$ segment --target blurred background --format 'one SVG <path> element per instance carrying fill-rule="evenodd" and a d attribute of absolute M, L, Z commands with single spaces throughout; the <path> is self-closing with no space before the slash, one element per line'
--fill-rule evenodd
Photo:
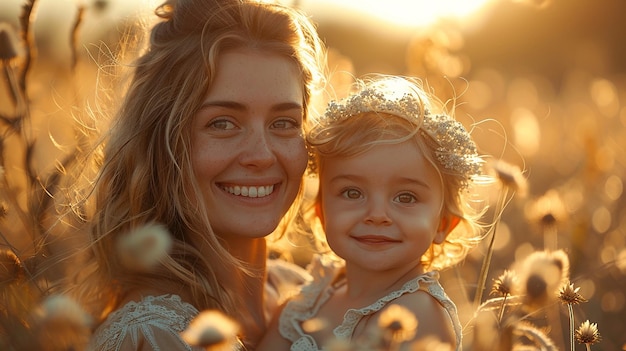
<path fill-rule="evenodd" d="M 626 165 L 626 0 L 295 0 L 282 2 L 302 9 L 312 17 L 329 48 L 329 61 L 336 97 L 342 97 L 352 78 L 371 72 L 420 76 L 441 100 L 455 99 L 457 118 L 473 132 L 481 152 L 519 167 L 528 184 L 527 191 L 518 193 L 506 207 L 497 234 L 488 283 L 531 252 L 551 247 L 565 250 L 570 260 L 572 281 L 588 301 L 575 308 L 577 324 L 587 319 L 597 324 L 603 340 L 593 350 L 626 350 L 626 196 L 624 192 Z M 37 51 L 29 76 L 30 122 L 26 129 L 35 143 L 31 165 L 41 174 L 59 167 L 58 159 L 73 151 L 76 144 L 75 119 L 92 107 L 101 91 L 96 89 L 97 64 L 104 48 L 116 52 L 122 33 L 141 32 L 139 24 L 149 24 L 158 1 L 104 0 L 39 0 L 33 25 Z M 442 274 L 445 288 L 460 305 L 466 321 L 472 312 L 463 310 L 462 300 L 471 300 L 486 247 L 479 247 L 453 272 Z M 24 151 L 15 136 L 6 136 L 3 160 L 9 183 L 19 188 Z M 20 231 L 19 220 L 7 215 L 0 225 L 21 252 L 31 251 L 29 238 Z M 22 0 L 1 0 L 0 19 L 18 32 Z M 567 345 L 566 309 L 560 308 L 563 329 L 549 331 L 558 345 Z M 0 114 L 13 113 L 6 83 L 0 92 Z M 66 250 L 68 244 L 63 237 L 52 241 L 51 255 Z M 77 34 L 77 64 L 72 66 L 71 33 Z M 84 8 L 78 32 L 73 30 L 80 5 Z M 458 275 L 470 283 L 458 286 Z M 547 232 L 556 232 L 556 238 L 546 239 Z"/>

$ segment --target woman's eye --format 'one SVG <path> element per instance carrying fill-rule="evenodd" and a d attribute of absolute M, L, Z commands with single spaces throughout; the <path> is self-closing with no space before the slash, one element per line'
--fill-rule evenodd
<path fill-rule="evenodd" d="M 216 119 L 218 120 L 211 121 L 209 125 L 210 128 L 221 130 L 230 130 L 235 128 L 235 124 L 230 121 L 223 119 Z"/>
<path fill-rule="evenodd" d="M 394 199 L 394 201 L 401 203 L 413 203 L 417 202 L 417 198 L 412 194 L 406 193 L 398 195 Z"/>
<path fill-rule="evenodd" d="M 288 129 L 297 128 L 301 125 L 298 122 L 292 119 L 281 119 L 272 123 L 271 127 L 275 129 Z"/>
<path fill-rule="evenodd" d="M 353 189 L 347 189 L 341 192 L 342 196 L 349 199 L 360 199 L 362 196 L 361 192 L 359 190 Z"/>

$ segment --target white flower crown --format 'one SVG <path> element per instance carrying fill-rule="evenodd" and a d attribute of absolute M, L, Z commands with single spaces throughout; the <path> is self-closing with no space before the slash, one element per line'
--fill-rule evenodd
<path fill-rule="evenodd" d="M 446 170 L 463 178 L 463 186 L 466 186 L 473 176 L 478 175 L 483 161 L 478 155 L 476 146 L 469 133 L 462 124 L 445 114 L 432 114 L 425 108 L 423 115 L 420 131 L 430 137 L 437 145 L 434 151 L 437 160 Z M 330 102 L 321 120 L 321 125 L 328 125 L 362 113 L 373 112 L 386 113 L 401 117 L 415 124 L 415 120 L 420 120 L 422 104 L 418 97 L 407 93 L 398 98 L 389 97 L 377 90 L 368 88 L 340 102 L 336 101 Z"/>

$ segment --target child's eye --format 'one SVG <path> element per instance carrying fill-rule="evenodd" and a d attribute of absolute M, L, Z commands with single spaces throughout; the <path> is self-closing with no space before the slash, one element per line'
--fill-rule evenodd
<path fill-rule="evenodd" d="M 355 189 L 346 189 L 341 192 L 342 196 L 348 199 L 358 199 L 362 198 L 362 194 L 359 190 Z"/>
<path fill-rule="evenodd" d="M 417 198 L 412 194 L 408 193 L 404 193 L 397 195 L 394 199 L 394 201 L 401 203 L 413 203 L 417 202 Z"/>
<path fill-rule="evenodd" d="M 283 118 L 285 119 L 280 119 L 272 123 L 271 127 L 274 129 L 289 129 L 298 128 L 300 127 L 300 123 L 295 120 L 288 118 Z"/>
<path fill-rule="evenodd" d="M 230 130 L 235 128 L 235 124 L 232 122 L 228 120 L 224 119 L 217 119 L 212 121 L 211 121 L 208 126 L 213 129 L 224 130 Z"/>

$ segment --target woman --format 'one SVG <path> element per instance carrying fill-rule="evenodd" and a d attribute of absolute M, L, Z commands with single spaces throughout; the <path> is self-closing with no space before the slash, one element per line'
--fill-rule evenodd
<path fill-rule="evenodd" d="M 253 347 L 266 328 L 266 323 L 281 294 L 281 287 L 269 284 L 282 275 L 267 267 L 266 236 L 287 224 L 295 212 L 308 158 L 302 135 L 302 125 L 307 116 L 313 90 L 323 79 L 324 49 L 312 23 L 301 13 L 286 7 L 249 1 L 169 0 L 157 9 L 157 15 L 163 19 L 152 28 L 148 50 L 136 62 L 131 82 L 105 146 L 103 160 L 91 199 L 92 205 L 90 256 L 77 289 L 80 296 L 100 322 L 89 348 L 97 350 L 190 350 L 179 334 L 200 310 L 217 309 L 236 320 L 242 328 L 241 341 L 246 348 Z M 170 252 L 148 271 L 132 269 L 120 258 L 119 241 L 139 229 L 154 224 L 165 227 L 173 240 Z M 289 272 L 281 264 L 278 271 Z"/>

